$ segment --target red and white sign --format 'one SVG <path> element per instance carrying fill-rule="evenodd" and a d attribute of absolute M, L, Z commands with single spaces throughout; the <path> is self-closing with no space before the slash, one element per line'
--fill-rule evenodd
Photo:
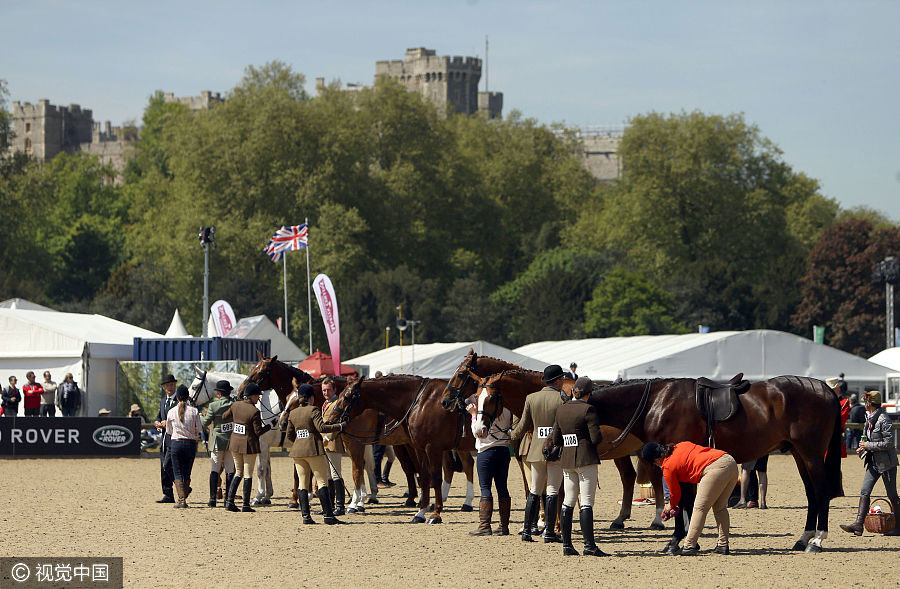
<path fill-rule="evenodd" d="M 313 281 L 313 287 L 319 306 L 327 335 L 334 368 L 334 374 L 340 374 L 340 333 L 338 307 L 333 286 L 328 276 L 320 273 Z"/>
<path fill-rule="evenodd" d="M 234 313 L 230 304 L 223 300 L 217 300 L 211 307 L 211 316 L 217 332 L 219 336 L 224 337 L 233 329 L 237 322 Z"/>

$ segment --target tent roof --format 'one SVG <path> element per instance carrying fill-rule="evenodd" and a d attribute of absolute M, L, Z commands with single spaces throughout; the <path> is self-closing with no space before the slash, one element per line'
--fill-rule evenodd
<path fill-rule="evenodd" d="M 298 368 L 306 372 L 315 378 L 325 375 L 329 375 L 333 374 L 333 362 L 331 356 L 320 351 L 315 352 L 299 363 Z M 340 363 L 340 375 L 354 375 L 357 373 L 355 369 L 342 363 Z"/>
<path fill-rule="evenodd" d="M 2 308 L 0 312 L 0 357 L 46 356 L 50 357 L 81 356 L 86 344 L 91 344 L 92 354 L 107 356 L 115 351 L 110 346 L 128 346 L 130 355 L 134 337 L 162 337 L 160 334 L 100 315 Z"/>
<path fill-rule="evenodd" d="M 891 347 L 893 348 L 888 348 L 876 354 L 869 358 L 869 361 L 887 367 L 894 371 L 900 371 L 900 347 Z"/>
<path fill-rule="evenodd" d="M 515 348 L 517 352 L 564 366 L 575 360 L 578 365 L 578 373 L 596 379 L 664 377 L 705 377 L 726 381 L 741 371 L 748 380 L 762 380 L 786 374 L 814 377 L 824 379 L 844 372 L 846 380 L 867 381 L 883 381 L 886 369 L 865 359 L 789 333 L 769 330 L 715 332 L 704 334 L 619 337 L 611 338 L 538 342 Z"/>
<path fill-rule="evenodd" d="M 187 331 L 180 316 L 178 309 L 176 308 L 170 325 L 165 334 L 165 337 L 192 337 Z"/>
<path fill-rule="evenodd" d="M 0 308 L 45 311 L 51 311 L 54 309 L 20 298 L 12 298 L 0 302 Z"/>
<path fill-rule="evenodd" d="M 502 359 L 531 370 L 542 370 L 546 366 L 545 362 L 491 343 L 479 340 L 470 342 L 418 344 L 414 346 L 394 346 L 345 361 L 347 364 L 369 366 L 369 376 L 380 370 L 383 374 L 398 373 L 414 373 L 421 376 L 436 378 L 449 378 L 456 370 L 470 349 L 474 348 L 478 354 Z M 415 356 L 415 370 L 412 365 L 413 351 Z"/>
<path fill-rule="evenodd" d="M 278 355 L 279 360 L 287 362 L 295 362 L 304 360 L 307 356 L 294 342 L 284 335 L 266 315 L 260 315 L 241 318 L 226 336 L 230 338 L 261 339 L 268 339 L 271 343 L 270 352 L 272 356 Z"/>

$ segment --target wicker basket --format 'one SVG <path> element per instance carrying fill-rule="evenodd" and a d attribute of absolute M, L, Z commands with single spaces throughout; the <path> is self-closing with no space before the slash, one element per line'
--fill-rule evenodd
<path fill-rule="evenodd" d="M 870 513 L 866 515 L 864 522 L 864 526 L 867 531 L 877 534 L 883 534 L 895 528 L 895 514 L 892 512 L 884 512 L 882 513 Z M 884 501 L 890 510 L 893 506 L 885 498 L 878 498 L 872 501 L 873 506 L 877 501 Z"/>

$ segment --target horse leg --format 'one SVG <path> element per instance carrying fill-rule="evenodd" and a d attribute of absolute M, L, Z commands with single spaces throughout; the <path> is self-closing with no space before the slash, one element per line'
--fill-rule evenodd
<path fill-rule="evenodd" d="M 425 523 L 425 514 L 430 502 L 431 487 L 429 459 L 426 453 L 417 449 L 416 453 L 419 463 L 419 480 L 418 480 L 420 491 L 419 510 L 412 520 L 412 523 Z M 438 463 L 438 470 L 440 467 Z"/>
<path fill-rule="evenodd" d="M 349 444 L 345 443 L 345 448 L 348 452 L 351 460 L 352 474 L 354 489 L 351 501 L 348 507 L 348 513 L 364 512 L 363 497 L 362 489 L 364 485 L 364 464 L 363 447 L 357 443 Z"/>
<path fill-rule="evenodd" d="M 251 506 L 266 505 L 266 478 L 269 470 L 270 460 L 270 451 L 268 443 L 268 438 L 267 436 L 259 440 L 260 444 L 260 451 L 257 463 L 257 486 L 258 492 L 255 498 L 251 502 Z"/>
<path fill-rule="evenodd" d="M 291 500 L 288 506 L 290 509 L 295 509 L 299 508 L 299 478 L 296 468 L 292 468 L 293 474 L 293 486 Z"/>
<path fill-rule="evenodd" d="M 394 446 L 395 454 L 407 479 L 408 490 L 405 505 L 407 507 L 412 507 L 416 505 L 415 500 L 417 490 L 415 479 L 417 473 L 417 469 L 414 460 L 409 451 L 408 446 Z"/>
<path fill-rule="evenodd" d="M 441 512 L 443 508 L 443 500 L 441 488 L 442 479 L 441 464 L 442 452 L 434 449 L 430 444 L 426 446 L 426 450 L 428 457 L 430 478 L 430 482 L 435 494 L 433 515 L 428 519 L 428 524 L 435 524 L 442 523 Z"/>
<path fill-rule="evenodd" d="M 447 501 L 452 482 L 454 472 L 454 468 L 452 462 L 452 457 L 450 451 L 446 451 L 442 453 L 442 462 L 441 467 L 443 475 L 443 479 L 441 485 L 441 489 L 440 493 L 443 501 Z M 431 504 L 428 509 L 433 510 L 435 505 Z"/>
<path fill-rule="evenodd" d="M 655 503 L 655 516 L 650 525 L 650 530 L 664 530 L 665 526 L 661 519 L 661 514 L 665 506 L 665 500 L 662 482 L 662 472 L 660 468 L 646 462 L 639 458 L 638 463 L 639 470 L 646 468 L 654 493 Z"/>
<path fill-rule="evenodd" d="M 630 456 L 624 456 L 613 460 L 621 479 L 623 493 L 622 498 L 619 515 L 612 521 L 609 527 L 613 530 L 623 530 L 625 520 L 630 519 L 632 510 L 632 501 L 634 493 L 634 487 L 636 479 L 636 472 L 631 461 Z"/>
<path fill-rule="evenodd" d="M 809 553 L 818 553 L 822 551 L 822 543 L 828 534 L 828 517 L 830 505 L 830 501 L 824 461 L 809 458 L 804 460 L 807 474 L 813 494 L 813 500 L 810 504 L 808 513 L 806 531 L 810 529 L 811 518 L 815 528 L 814 537 L 808 541 L 805 551 Z"/>
<path fill-rule="evenodd" d="M 365 472 L 368 482 L 368 487 L 369 495 L 366 503 L 377 504 L 378 502 L 377 496 L 378 492 L 377 480 L 375 473 L 374 453 L 372 445 L 365 445 L 363 455 Z"/>
<path fill-rule="evenodd" d="M 791 452 L 797 465 L 804 487 L 808 503 L 807 510 L 807 517 L 803 534 L 795 543 L 791 550 L 801 551 L 806 550 L 810 541 L 815 535 L 815 529 L 817 521 L 816 506 L 816 497 L 813 482 L 807 469 L 806 463 L 795 448 L 791 448 Z"/>
<path fill-rule="evenodd" d="M 471 512 L 475 509 L 473 508 L 474 494 L 474 468 L 475 462 L 470 452 L 466 451 L 460 451 L 459 455 L 463 466 L 463 470 L 467 480 L 466 485 L 466 493 L 464 502 L 461 508 L 462 512 Z"/>

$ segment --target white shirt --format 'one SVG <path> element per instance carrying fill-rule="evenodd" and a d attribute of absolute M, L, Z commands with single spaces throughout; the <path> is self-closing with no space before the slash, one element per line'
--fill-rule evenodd
<path fill-rule="evenodd" d="M 512 423 L 512 414 L 510 410 L 504 407 L 503 411 L 492 423 L 487 435 L 483 438 L 475 437 L 475 445 L 478 452 L 494 447 L 501 446 L 506 447 L 510 445 L 510 431 Z M 474 426 L 481 421 L 481 416 L 476 416 L 472 421 L 470 425 L 474 435 Z"/>

